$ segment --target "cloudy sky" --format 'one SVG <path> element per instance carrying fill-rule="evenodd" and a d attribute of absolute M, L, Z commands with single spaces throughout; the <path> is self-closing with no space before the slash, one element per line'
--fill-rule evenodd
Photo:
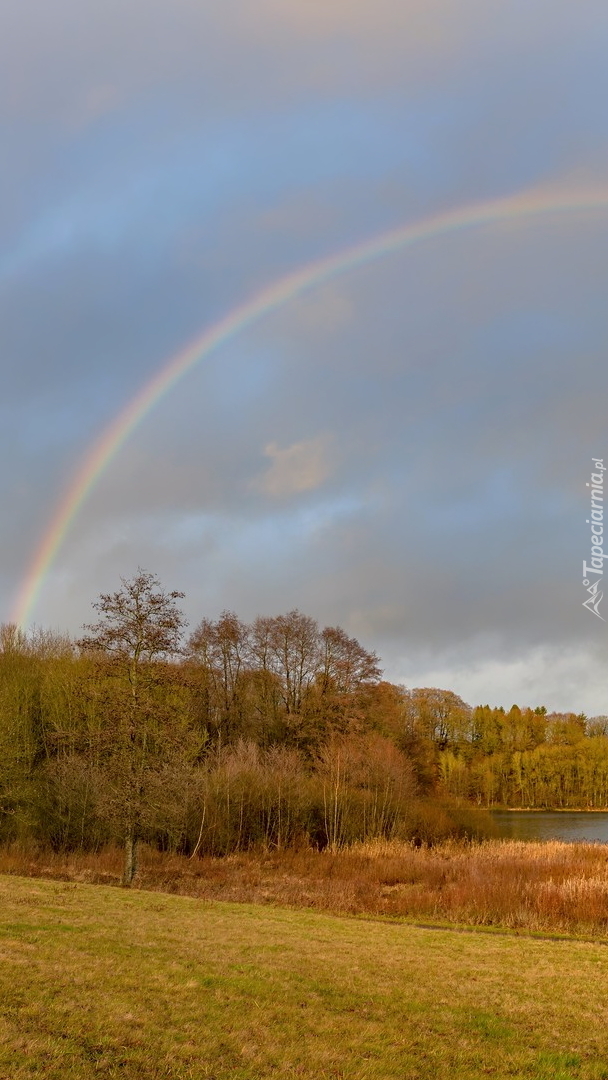
<path fill-rule="evenodd" d="M 191 340 L 256 292 L 292 271 L 394 228 L 446 211 L 534 189 L 608 192 L 608 9 L 602 0 L 211 0 L 1 0 L 0 112 L 3 158 L 0 174 L 1 516 L 0 618 L 9 620 L 55 513 L 92 444 L 164 364 Z M 265 316 L 197 364 L 149 411 L 89 491 L 44 576 L 28 622 L 76 632 L 90 616 L 90 601 L 142 566 L 184 593 L 190 623 L 232 608 L 244 619 L 298 608 L 325 624 L 340 624 L 381 655 L 388 679 L 454 689 L 471 703 L 528 704 L 608 714 L 607 625 L 583 607 L 582 562 L 590 554 L 588 488 L 592 457 L 608 457 L 608 209 L 585 209 L 580 200 L 573 211 L 511 219 L 441 235 L 336 276 Z"/>

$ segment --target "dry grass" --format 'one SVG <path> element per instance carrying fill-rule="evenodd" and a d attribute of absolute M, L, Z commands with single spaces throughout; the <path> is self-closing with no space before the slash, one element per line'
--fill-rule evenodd
<path fill-rule="evenodd" d="M 269 903 L 341 913 L 395 916 L 421 921 L 445 921 L 541 931 L 582 932 L 603 935 L 608 931 L 608 848 L 601 845 L 552 842 L 491 841 L 472 845 L 449 843 L 430 849 L 416 849 L 406 844 L 377 842 L 334 853 L 309 850 L 240 854 L 224 858 L 187 859 L 143 849 L 136 885 L 141 889 L 246 903 Z M 119 884 L 121 869 L 121 853 L 111 848 L 96 855 L 78 854 L 27 853 L 15 847 L 0 851 L 0 872 L 100 884 Z"/>
<path fill-rule="evenodd" d="M 291 1080 L 482 1080 L 608 1080 L 608 950 L 598 942 L 536 940 L 514 935 L 462 934 L 284 908 L 202 902 L 190 898 L 53 881 L 0 876 L 0 1075 L 3 1080 L 95 1080 Z"/>

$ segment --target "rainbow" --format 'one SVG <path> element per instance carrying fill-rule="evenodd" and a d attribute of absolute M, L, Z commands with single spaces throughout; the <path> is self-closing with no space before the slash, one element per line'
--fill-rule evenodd
<path fill-rule="evenodd" d="M 146 415 L 187 372 L 225 343 L 268 314 L 278 309 L 291 300 L 339 275 L 414 244 L 460 230 L 535 216 L 577 211 L 608 210 L 608 188 L 565 190 L 547 187 L 530 189 L 515 195 L 453 209 L 391 230 L 296 270 L 253 295 L 206 329 L 179 352 L 170 358 L 119 413 L 89 448 L 56 507 L 21 584 L 13 607 L 11 620 L 22 628 L 26 627 L 46 576 L 77 514 L 105 469 Z"/>

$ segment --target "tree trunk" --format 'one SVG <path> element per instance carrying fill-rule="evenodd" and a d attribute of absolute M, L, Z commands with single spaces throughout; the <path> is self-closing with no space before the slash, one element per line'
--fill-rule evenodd
<path fill-rule="evenodd" d="M 122 886 L 128 889 L 131 885 L 137 868 L 137 840 L 132 823 L 128 823 L 125 833 L 124 854 L 124 865 L 122 881 Z"/>

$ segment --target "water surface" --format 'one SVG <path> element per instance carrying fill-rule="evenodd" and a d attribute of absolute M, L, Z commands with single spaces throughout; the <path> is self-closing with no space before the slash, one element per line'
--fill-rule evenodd
<path fill-rule="evenodd" d="M 492 815 L 501 837 L 525 840 L 548 840 L 553 839 L 574 842 L 598 842 L 608 844 L 608 811 L 591 812 L 587 811 L 492 811 Z"/>

